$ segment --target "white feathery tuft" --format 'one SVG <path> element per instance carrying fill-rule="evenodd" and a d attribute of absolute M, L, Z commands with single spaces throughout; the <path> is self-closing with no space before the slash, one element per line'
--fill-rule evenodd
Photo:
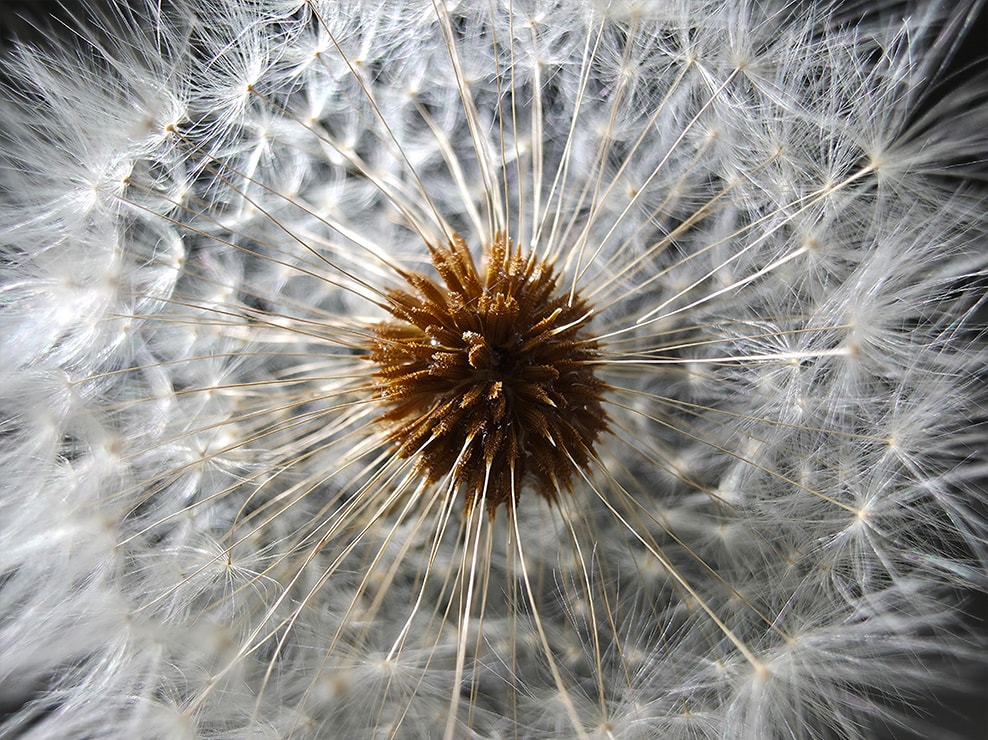
<path fill-rule="evenodd" d="M 925 692 L 954 683 L 948 664 L 978 670 L 986 647 L 964 621 L 965 596 L 988 592 L 984 376 L 988 219 L 976 176 L 988 146 L 988 78 L 979 72 L 952 90 L 948 70 L 984 3 L 615 2 L 348 0 L 177 0 L 164 6 L 150 0 L 77 20 L 75 35 L 5 52 L 0 127 L 0 330 L 0 487 L 0 700 L 11 707 L 0 730 L 24 738 L 539 737 L 872 737 L 885 728 L 912 728 Z M 569 448 L 571 490 L 537 491 L 532 479 L 494 514 L 465 504 L 458 470 L 431 477 L 419 464 L 427 443 L 405 455 L 380 417 L 394 400 L 370 383 L 369 341 L 414 272 L 433 274 L 430 249 L 457 233 L 477 259 L 501 232 L 556 270 L 560 294 L 587 301 L 608 427 L 589 457 Z"/>

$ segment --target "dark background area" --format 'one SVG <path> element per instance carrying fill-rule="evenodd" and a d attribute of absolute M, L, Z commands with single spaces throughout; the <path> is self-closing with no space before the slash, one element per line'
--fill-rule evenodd
<path fill-rule="evenodd" d="M 896 732 L 885 735 L 888 740 L 909 740 L 952 736 L 973 740 L 988 740 L 988 656 L 984 658 L 978 674 L 959 677 L 962 683 L 975 690 L 969 693 L 939 692 L 921 704 L 918 725 L 926 725 L 928 729 L 914 733 Z M 73 15 L 86 16 L 88 7 L 112 5 L 111 0 L 0 0 L 0 54 L 5 54 L 15 39 L 33 43 L 47 39 L 71 36 L 71 32 L 61 21 Z M 984 81 L 988 71 L 988 2 L 982 2 L 980 13 L 953 63 L 946 90 L 972 84 L 976 77 L 981 76 L 982 105 L 988 95 Z M 983 635 L 988 628 L 988 594 L 972 592 L 967 607 L 972 630 Z M 988 199 L 988 152 L 984 152 L 980 162 L 968 168 L 971 187 L 983 189 Z M 3 706 L 4 698 L 0 691 L 0 718 L 17 707 Z M 848 16 L 867 3 L 848 2 Z M 988 324 L 988 301 L 981 314 Z M 983 495 L 988 498 L 988 482 Z M 988 450 L 981 450 L 981 456 L 988 455 Z"/>

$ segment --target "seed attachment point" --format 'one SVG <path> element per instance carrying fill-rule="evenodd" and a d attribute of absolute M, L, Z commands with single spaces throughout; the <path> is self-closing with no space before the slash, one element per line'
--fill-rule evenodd
<path fill-rule="evenodd" d="M 370 360 L 376 364 L 372 386 L 384 409 L 379 420 L 389 428 L 388 437 L 400 457 L 410 458 L 431 483 L 449 479 L 464 497 L 466 514 L 483 499 L 491 517 L 499 505 L 529 489 L 550 502 L 569 489 L 575 472 L 595 457 L 594 445 L 608 426 L 601 399 L 608 386 L 594 375 L 600 356 L 599 346 L 586 332 L 592 309 L 578 294 L 559 293 L 554 269 L 500 235 L 483 248 L 483 269 L 479 269 L 462 238 L 456 235 L 445 246 L 428 246 L 439 281 L 418 273 L 402 273 L 408 287 L 388 292 L 390 320 L 373 327 L 369 344 Z"/>

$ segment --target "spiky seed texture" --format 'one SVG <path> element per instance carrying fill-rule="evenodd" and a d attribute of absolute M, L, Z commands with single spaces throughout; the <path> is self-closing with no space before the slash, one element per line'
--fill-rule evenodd
<path fill-rule="evenodd" d="M 607 426 L 601 400 L 605 385 L 595 377 L 593 363 L 598 358 L 597 343 L 580 337 L 591 311 L 581 298 L 557 293 L 557 281 L 550 266 L 514 247 L 500 234 L 485 248 L 486 270 L 481 276 L 463 239 L 456 234 L 446 247 L 428 247 L 444 287 L 417 273 L 403 276 L 415 294 L 400 290 L 390 292 L 387 310 L 396 320 L 376 327 L 369 358 L 376 364 L 374 389 L 389 408 L 382 416 L 400 456 L 410 458 L 431 484 L 446 479 L 463 490 L 467 515 L 481 501 L 492 516 L 501 504 L 515 500 L 529 478 L 536 493 L 551 503 L 559 491 L 569 489 L 576 468 L 585 468 L 594 454 L 594 443 Z"/>
<path fill-rule="evenodd" d="M 340 2 L 185 0 L 111 12 L 81 26 L 78 39 L 7 53 L 2 127 L 3 321 L 0 679 L 11 712 L 2 729 L 28 737 L 868 737 L 947 676 L 939 659 L 976 666 L 982 645 L 961 630 L 959 593 L 986 588 L 983 477 L 983 350 L 976 342 L 986 267 L 984 200 L 964 185 L 969 166 L 986 151 L 985 80 L 942 95 L 939 78 L 979 9 L 979 3 L 827 6 L 772 3 Z"/>

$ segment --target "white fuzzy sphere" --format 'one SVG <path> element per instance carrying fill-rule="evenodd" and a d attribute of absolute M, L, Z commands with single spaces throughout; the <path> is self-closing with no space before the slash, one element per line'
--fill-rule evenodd
<path fill-rule="evenodd" d="M 14 707 L 0 731 L 32 738 L 518 737 L 725 738 L 871 737 L 882 725 L 913 724 L 907 708 L 952 675 L 947 666 L 982 662 L 984 645 L 962 628 L 962 594 L 986 590 L 986 542 L 983 318 L 988 261 L 984 196 L 969 187 L 970 166 L 988 150 L 985 77 L 944 95 L 942 73 L 970 25 L 978 3 L 862 6 L 744 2 L 179 0 L 83 22 L 77 42 L 7 53 L 0 117 L 0 331 L 0 699 Z M 590 303 L 609 430 L 553 506 L 528 487 L 493 517 L 465 510 L 453 475 L 429 482 L 411 456 L 397 455 L 368 380 L 367 338 L 410 272 L 431 273 L 429 248 L 456 232 L 478 256 L 498 231 L 555 265 L 561 287 Z"/>

